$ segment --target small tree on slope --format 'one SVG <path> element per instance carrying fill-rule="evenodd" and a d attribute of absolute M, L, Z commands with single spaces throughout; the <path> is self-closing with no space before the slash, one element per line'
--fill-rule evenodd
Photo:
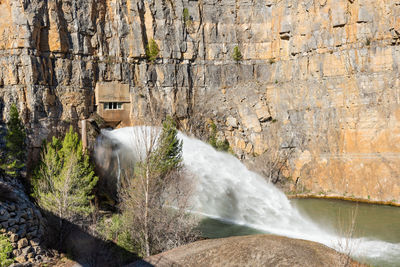
<path fill-rule="evenodd" d="M 175 123 L 171 117 L 167 117 L 163 124 L 163 128 L 161 133 L 158 139 L 158 146 L 155 150 L 152 156 L 152 161 L 156 169 L 159 169 L 161 175 L 165 175 L 174 170 L 179 170 L 182 166 L 181 167 L 182 157 L 182 142 L 177 137 L 177 131 Z"/>
<path fill-rule="evenodd" d="M 7 125 L 7 133 L 5 137 L 6 143 L 6 155 L 3 161 L 2 167 L 8 175 L 17 176 L 20 171 L 25 167 L 26 155 L 26 135 L 24 126 L 19 116 L 18 110 L 15 104 L 12 104 L 10 109 L 9 118 Z"/>
<path fill-rule="evenodd" d="M 166 118 L 161 134 L 154 128 L 142 128 L 136 136 L 142 136 L 144 140 L 138 140 L 135 150 L 141 146 L 145 145 L 145 152 L 140 161 L 134 165 L 131 176 L 127 181 L 121 194 L 121 204 L 122 212 L 133 241 L 135 242 L 134 247 L 138 248 L 138 255 L 147 256 L 196 240 L 199 234 L 195 231 L 196 221 L 185 212 L 188 207 L 188 198 L 190 190 L 190 185 L 184 176 L 181 168 L 182 154 L 182 143 L 177 138 L 177 131 L 171 118 Z"/>

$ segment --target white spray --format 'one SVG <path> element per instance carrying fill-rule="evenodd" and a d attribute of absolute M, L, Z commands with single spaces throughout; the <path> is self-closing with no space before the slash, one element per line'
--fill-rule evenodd
<path fill-rule="evenodd" d="M 250 171 L 236 158 L 229 154 L 217 151 L 211 146 L 197 139 L 179 133 L 178 137 L 183 141 L 183 162 L 186 169 L 193 174 L 196 180 L 196 189 L 192 199 L 193 203 L 193 211 L 210 217 L 244 225 L 264 231 L 268 233 L 309 240 L 321 243 L 340 251 L 338 244 L 349 242 L 341 237 L 322 229 L 312 222 L 300 215 L 282 192 L 256 173 Z M 369 240 L 365 238 L 349 240 L 358 245 L 352 250 L 353 256 L 375 258 L 398 258 L 400 254 L 400 245 L 377 240 Z M 103 131 L 103 134 L 127 148 L 137 143 L 137 139 L 144 139 L 138 136 L 145 129 L 151 129 L 147 127 L 128 127 L 110 131 Z M 133 157 L 126 153 L 120 157 Z"/>

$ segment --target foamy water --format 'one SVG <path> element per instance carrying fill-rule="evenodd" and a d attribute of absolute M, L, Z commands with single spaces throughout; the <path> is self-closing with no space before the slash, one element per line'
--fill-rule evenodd
<path fill-rule="evenodd" d="M 327 229 L 323 229 L 308 219 L 303 217 L 290 203 L 284 194 L 272 184 L 267 182 L 264 178 L 255 173 L 250 171 L 236 158 L 229 154 L 217 151 L 212 146 L 197 139 L 179 133 L 177 137 L 183 141 L 183 165 L 192 174 L 195 181 L 196 188 L 192 198 L 193 212 L 258 229 L 270 233 L 289 237 L 309 240 L 321 243 L 340 251 L 347 253 L 341 244 L 350 244 L 352 255 L 359 258 L 384 258 L 395 265 L 396 261 L 400 261 L 400 243 L 395 244 L 379 240 L 371 240 L 366 238 L 346 239 L 335 234 Z M 128 127 L 110 131 L 103 131 L 103 135 L 107 136 L 123 148 L 118 150 L 118 160 L 125 157 L 139 158 L 136 154 L 141 153 L 140 143 L 144 143 L 146 139 L 142 133 L 152 131 L 153 127 Z M 101 160 L 101 155 L 97 155 L 98 160 Z"/>

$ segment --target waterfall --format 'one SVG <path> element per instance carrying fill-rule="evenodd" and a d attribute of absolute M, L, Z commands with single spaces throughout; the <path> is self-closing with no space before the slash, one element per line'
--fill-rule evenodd
<path fill-rule="evenodd" d="M 184 166 L 195 180 L 195 190 L 192 197 L 192 212 L 234 223 L 244 225 L 261 230 L 268 233 L 314 241 L 324 244 L 337 250 L 342 250 L 338 244 L 354 243 L 352 254 L 357 257 L 384 258 L 397 258 L 400 254 L 400 244 L 394 244 L 378 240 L 372 240 L 367 238 L 347 239 L 339 236 L 332 231 L 322 228 L 300 214 L 290 203 L 286 196 L 272 184 L 267 182 L 264 178 L 257 174 L 248 170 L 237 158 L 229 154 L 217 151 L 211 146 L 197 139 L 189 137 L 179 131 L 178 138 L 183 141 L 183 162 Z M 131 150 L 140 151 L 138 140 L 145 140 L 143 133 L 148 133 L 154 127 L 128 127 L 110 131 L 103 131 L 103 135 L 120 144 L 119 157 L 137 158 Z"/>

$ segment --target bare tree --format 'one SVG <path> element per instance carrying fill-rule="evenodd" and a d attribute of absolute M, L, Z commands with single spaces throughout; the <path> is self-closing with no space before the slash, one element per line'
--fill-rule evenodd
<path fill-rule="evenodd" d="M 294 148 L 290 147 L 274 151 L 268 154 L 268 156 L 266 162 L 266 168 L 263 172 L 263 174 L 267 177 L 269 182 L 271 182 L 275 184 L 280 181 L 281 181 L 284 176 L 284 172 L 288 170 L 288 163 L 294 152 Z"/>
<path fill-rule="evenodd" d="M 126 174 L 120 194 L 122 212 L 129 228 L 131 236 L 140 255 L 147 256 L 196 240 L 200 234 L 195 230 L 196 220 L 186 211 L 189 207 L 189 197 L 191 189 L 191 184 L 187 178 L 181 164 L 181 152 L 182 144 L 176 137 L 177 132 L 173 125 L 168 125 L 172 121 L 165 123 L 162 130 L 151 127 L 136 128 L 132 134 L 132 147 L 135 157 L 135 162 Z"/>
<path fill-rule="evenodd" d="M 355 239 L 356 227 L 356 222 L 358 214 L 358 203 L 356 208 L 352 209 L 347 216 L 342 214 L 339 209 L 338 223 L 338 227 L 337 234 L 338 234 L 337 245 L 338 250 L 342 253 L 341 265 L 345 267 L 350 266 L 351 262 L 352 262 L 351 258 L 360 241 L 359 239 Z"/>
<path fill-rule="evenodd" d="M 255 159 L 255 168 L 260 170 L 264 177 L 270 182 L 275 184 L 282 181 L 286 178 L 287 174 L 290 170 L 290 160 L 292 159 L 295 152 L 295 146 L 292 145 L 293 141 L 286 145 L 283 146 L 276 143 L 270 145 L 268 149 L 261 155 Z"/>

